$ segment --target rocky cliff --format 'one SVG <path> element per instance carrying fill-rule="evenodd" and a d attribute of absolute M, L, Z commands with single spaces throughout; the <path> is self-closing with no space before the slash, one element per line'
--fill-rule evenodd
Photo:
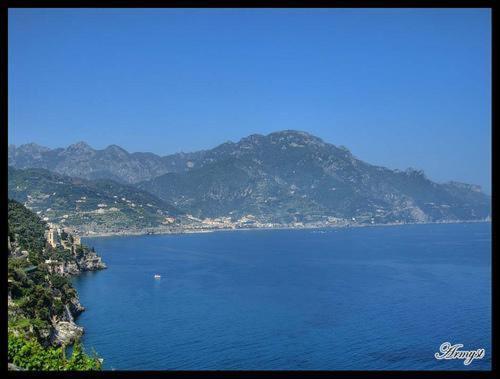
<path fill-rule="evenodd" d="M 33 339 L 46 346 L 72 344 L 81 337 L 84 329 L 75 323 L 75 319 L 84 309 L 79 300 L 77 292 L 72 286 L 67 276 L 77 275 L 83 271 L 102 269 L 106 267 L 99 256 L 93 251 L 80 243 L 78 238 L 52 225 L 48 225 L 21 204 L 9 200 L 9 213 L 8 224 L 9 228 L 8 271 L 8 301 L 9 335 Z"/>

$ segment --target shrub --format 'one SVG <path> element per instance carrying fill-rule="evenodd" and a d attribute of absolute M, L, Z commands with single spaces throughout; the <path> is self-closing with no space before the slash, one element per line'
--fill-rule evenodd
<path fill-rule="evenodd" d="M 9 333 L 8 342 L 8 360 L 18 366 L 25 369 L 30 370 L 56 371 L 63 370 L 81 371 L 96 370 L 100 370 L 102 366 L 101 362 L 97 356 L 89 356 L 83 350 L 79 342 L 75 343 L 71 357 L 67 360 L 63 347 L 51 347 L 45 348 L 38 342 L 34 339 L 26 339 L 20 336 L 15 336 Z"/>

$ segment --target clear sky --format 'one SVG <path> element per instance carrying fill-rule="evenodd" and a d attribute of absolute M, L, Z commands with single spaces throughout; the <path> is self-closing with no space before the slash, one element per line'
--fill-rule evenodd
<path fill-rule="evenodd" d="M 438 181 L 457 180 L 481 185 L 489 194 L 491 186 L 491 12 L 486 9 L 342 9 L 334 10 L 224 9 L 175 10 L 163 9 L 72 9 L 10 9 L 9 14 L 9 143 L 20 144 L 33 142 L 50 147 L 62 147 L 83 140 L 98 149 L 115 143 L 130 151 L 148 151 L 163 155 L 176 152 L 210 148 L 229 140 L 236 141 L 249 134 L 291 129 L 307 131 L 337 145 L 345 145 L 359 158 L 371 163 L 402 169 L 412 167 L 424 170 L 431 179 Z"/>

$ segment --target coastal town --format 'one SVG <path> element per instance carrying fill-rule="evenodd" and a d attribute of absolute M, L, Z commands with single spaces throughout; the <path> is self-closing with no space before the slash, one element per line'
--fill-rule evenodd
<path fill-rule="evenodd" d="M 107 228 L 92 222 L 84 225 L 72 226 L 72 230 L 85 237 L 117 235 L 158 234 L 199 233 L 225 230 L 229 231 L 234 230 L 257 229 L 290 229 L 313 228 L 342 227 L 354 225 L 369 224 L 374 224 L 374 220 L 370 218 L 357 218 L 346 219 L 334 217 L 324 217 L 316 219 L 295 220 L 289 223 L 277 222 L 269 222 L 269 220 L 263 219 L 251 214 L 248 214 L 238 218 L 229 216 L 200 218 L 189 214 L 175 216 L 164 216 L 160 225 L 151 227 L 111 228 Z"/>
<path fill-rule="evenodd" d="M 195 233 L 252 229 L 299 229 L 353 227 L 385 225 L 397 225 L 417 223 L 449 223 L 466 220 L 445 219 L 433 221 L 411 202 L 404 203 L 396 209 L 378 208 L 373 211 L 360 212 L 354 217 L 340 217 L 322 214 L 306 214 L 298 212 L 278 216 L 269 214 L 236 213 L 232 212 L 216 217 L 205 217 L 182 212 L 173 213 L 142 199 L 131 199 L 127 196 L 112 192 L 107 195 L 107 200 L 83 195 L 66 197 L 63 203 L 57 192 L 39 192 L 35 195 L 28 195 L 23 204 L 49 224 L 48 239 L 53 247 L 57 247 L 76 253 L 80 244 L 80 237 L 92 237 L 101 236 Z M 427 205 L 438 211 L 449 208 L 448 204 L 428 203 Z M 471 221 L 491 221 L 489 214 L 486 218 L 469 220 Z M 410 218 L 403 216 L 410 213 Z"/>
<path fill-rule="evenodd" d="M 158 226 L 150 227 L 124 228 L 120 229 L 100 227 L 94 223 L 74 227 L 74 232 L 86 237 L 137 235 L 172 234 L 206 233 L 220 231 L 253 230 L 280 229 L 311 229 L 334 228 L 380 226 L 414 224 L 418 222 L 409 222 L 402 220 L 396 220 L 392 222 L 377 222 L 374 218 L 369 216 L 363 217 L 354 217 L 349 219 L 333 217 L 324 217 L 320 219 L 312 220 L 295 221 L 288 223 L 269 222 L 258 218 L 256 216 L 249 214 L 233 221 L 232 217 L 198 218 L 188 214 L 177 218 L 172 216 L 165 217 L 164 221 Z M 423 221 L 417 223 L 436 224 L 465 222 L 462 220 L 448 220 L 444 221 Z M 489 216 L 484 219 L 478 220 L 470 220 L 466 222 L 488 222 L 492 220 Z"/>

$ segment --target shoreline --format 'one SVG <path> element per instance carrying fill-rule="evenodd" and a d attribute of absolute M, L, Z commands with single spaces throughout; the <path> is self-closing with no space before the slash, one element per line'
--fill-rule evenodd
<path fill-rule="evenodd" d="M 413 225 L 453 224 L 480 223 L 491 223 L 491 220 L 457 220 L 455 221 L 421 222 L 407 223 L 390 223 L 368 224 L 356 224 L 336 225 L 314 226 L 292 227 L 294 226 L 270 227 L 231 228 L 196 229 L 191 229 L 148 232 L 142 231 L 128 231 L 101 233 L 81 235 L 81 238 L 94 238 L 117 237 L 144 236 L 169 235 L 198 234 L 220 232 L 254 231 L 285 230 L 309 230 L 357 228 L 370 227 L 389 227 Z"/>

